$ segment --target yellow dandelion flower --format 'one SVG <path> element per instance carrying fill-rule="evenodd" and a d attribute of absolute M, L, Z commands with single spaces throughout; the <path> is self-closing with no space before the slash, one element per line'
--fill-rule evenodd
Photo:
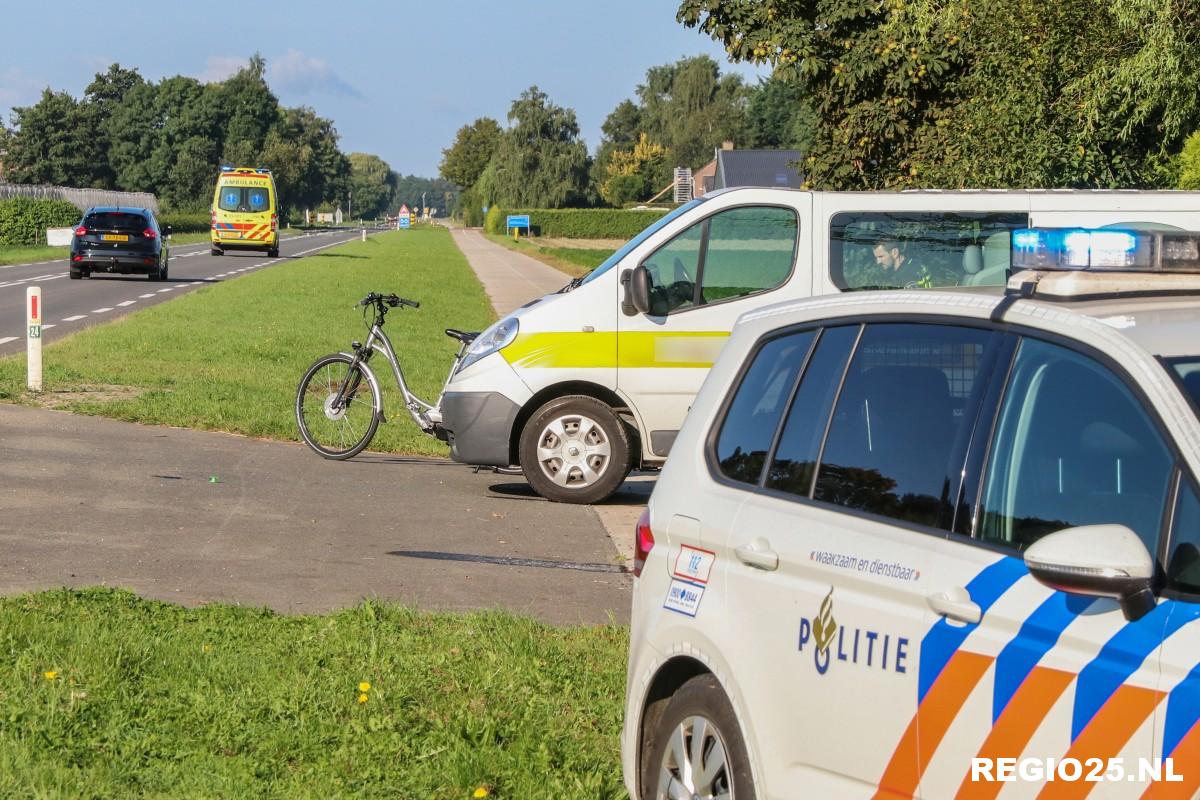
<path fill-rule="evenodd" d="M 212 645 L 210 644 L 205 643 L 202 647 L 202 651 L 205 653 L 209 653 L 212 649 Z"/>
<path fill-rule="evenodd" d="M 52 670 L 44 672 L 44 679 L 48 681 L 54 681 L 59 677 L 59 673 Z"/>
<path fill-rule="evenodd" d="M 357 703 L 362 704 L 368 702 L 368 695 L 364 693 L 358 695 Z"/>
<path fill-rule="evenodd" d="M 472 797 L 475 798 L 484 798 L 488 797 L 490 793 L 486 787 L 480 786 L 474 790 Z"/>
<path fill-rule="evenodd" d="M 371 688 L 371 683 L 364 681 L 358 684 L 358 688 L 360 692 L 368 692 Z"/>

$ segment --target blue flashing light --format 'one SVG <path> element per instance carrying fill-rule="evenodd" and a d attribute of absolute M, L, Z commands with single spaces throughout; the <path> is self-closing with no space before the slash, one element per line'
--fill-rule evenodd
<path fill-rule="evenodd" d="M 1039 231 L 1026 229 L 1018 230 L 1013 233 L 1013 244 L 1014 248 L 1025 249 L 1033 249 L 1041 245 L 1044 239 L 1044 234 Z"/>

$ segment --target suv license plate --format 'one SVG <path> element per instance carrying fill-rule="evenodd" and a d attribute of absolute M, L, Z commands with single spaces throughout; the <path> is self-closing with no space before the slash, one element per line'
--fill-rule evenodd
<path fill-rule="evenodd" d="M 102 234 L 102 240 L 106 241 L 129 242 L 129 236 L 125 234 Z"/>

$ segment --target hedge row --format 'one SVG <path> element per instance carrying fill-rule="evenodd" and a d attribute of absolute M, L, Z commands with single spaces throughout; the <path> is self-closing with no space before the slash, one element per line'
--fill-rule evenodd
<path fill-rule="evenodd" d="M 192 233 L 205 232 L 211 230 L 211 214 L 207 212 L 197 213 L 172 213 L 159 216 L 160 225 L 165 226 L 169 225 L 174 233 Z"/>
<path fill-rule="evenodd" d="M 529 214 L 532 235 L 552 237 L 592 239 L 630 239 L 668 212 L 659 210 L 583 209 L 503 209 L 495 207 L 489 209 L 485 223 L 485 230 L 490 233 L 505 234 L 506 216 L 513 214 Z"/>
<path fill-rule="evenodd" d="M 0 201 L 0 245 L 44 245 L 46 228 L 71 227 L 80 221 L 82 214 L 72 203 L 60 200 L 48 200 L 19 197 Z"/>

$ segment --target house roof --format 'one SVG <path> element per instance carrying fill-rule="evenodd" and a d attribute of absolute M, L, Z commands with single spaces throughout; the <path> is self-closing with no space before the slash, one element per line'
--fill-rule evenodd
<path fill-rule="evenodd" d="M 715 189 L 740 186 L 801 188 L 803 181 L 796 164 L 802 158 L 799 150 L 721 150 L 716 152 L 716 172 Z"/>

